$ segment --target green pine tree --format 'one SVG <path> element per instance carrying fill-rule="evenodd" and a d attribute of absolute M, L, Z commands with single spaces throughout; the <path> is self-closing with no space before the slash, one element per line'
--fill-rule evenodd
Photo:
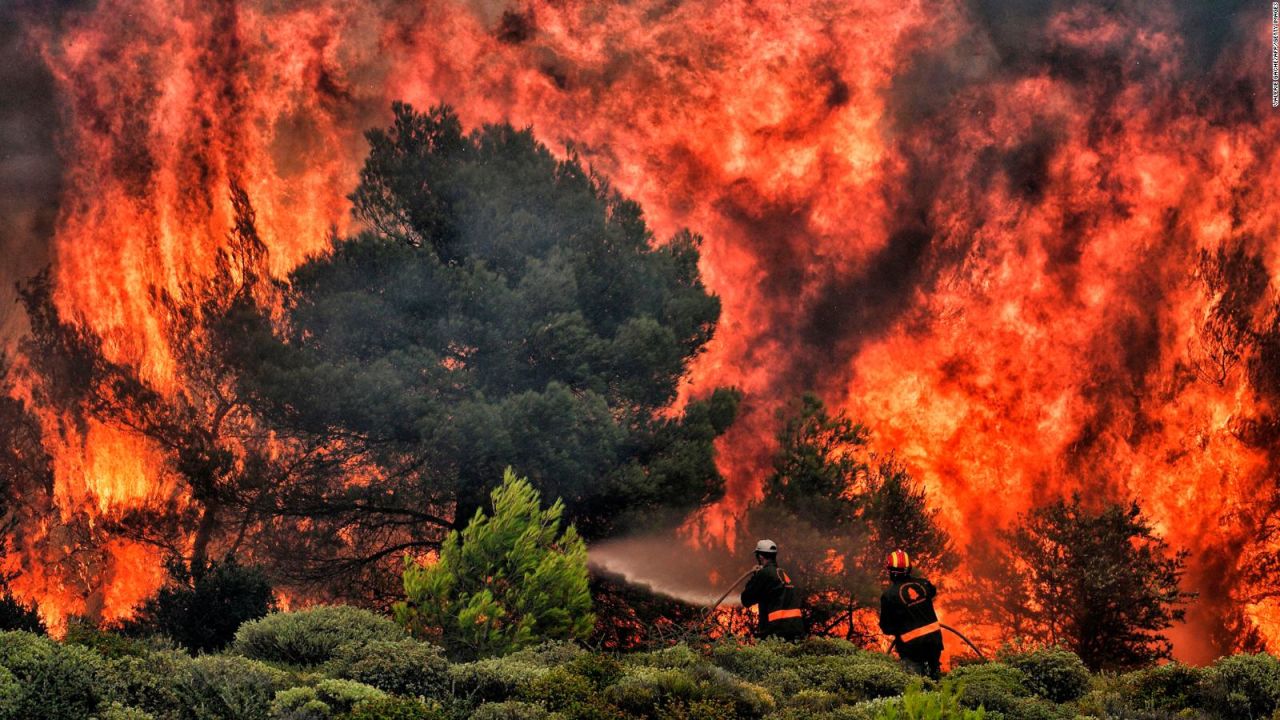
<path fill-rule="evenodd" d="M 539 491 L 508 467 L 501 486 L 492 492 L 492 518 L 479 509 L 461 533 L 454 531 L 445 539 L 436 562 L 426 564 L 406 557 L 403 579 L 406 600 L 395 605 L 396 619 L 415 634 L 436 636 L 457 657 L 479 657 L 505 654 L 546 640 L 586 638 L 594 626 L 588 582 L 586 546 L 572 525 L 560 532 L 563 505 L 559 500 L 542 510 Z"/>

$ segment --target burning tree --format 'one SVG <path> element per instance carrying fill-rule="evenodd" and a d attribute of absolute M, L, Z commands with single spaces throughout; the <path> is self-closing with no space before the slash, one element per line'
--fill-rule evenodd
<path fill-rule="evenodd" d="M 64 522 L 83 567 L 114 536 L 140 541 L 186 562 L 185 575 L 197 575 L 213 561 L 239 555 L 275 562 L 274 575 L 331 597 L 391 596 L 390 566 L 405 551 L 435 549 L 448 531 L 463 526 L 507 463 L 516 466 L 545 492 L 564 499 L 567 514 L 590 536 L 601 536 L 638 519 L 676 516 L 717 498 L 723 489 L 711 444 L 733 422 L 738 395 L 724 390 L 688 403 L 680 415 L 666 412 L 688 363 L 712 336 L 720 307 L 698 278 L 698 238 L 684 231 L 656 248 L 639 209 L 571 159 L 559 161 L 528 132 L 494 125 L 465 136 L 456 117 L 444 106 L 425 114 L 397 105 L 394 126 L 369 133 L 372 150 L 353 199 L 356 213 L 371 229 L 294 272 L 288 293 L 267 275 L 268 254 L 247 194 L 232 186 L 234 222 L 213 279 L 184 287 L 181 296 L 155 289 L 180 384 L 163 387 L 136 366 L 110 359 L 102 338 L 57 310 L 48 274 L 33 279 L 22 291 L 32 330 L 23 347 L 31 395 L 50 412 L 46 433 L 98 423 L 143 440 L 155 453 L 169 490 L 144 504 L 82 524 L 77 513 Z"/>
<path fill-rule="evenodd" d="M 989 624 L 1002 630 L 1007 638 L 1063 646 L 1077 654 L 1091 669 L 1119 670 L 1170 658 L 1171 643 L 1160 633 L 1185 617 L 1184 603 L 1192 597 L 1179 589 L 1188 554 L 1186 550 L 1172 552 L 1167 542 L 1156 534 L 1136 503 L 1104 503 L 1096 509 L 1086 507 L 1078 494 L 1067 500 L 1058 500 L 1021 516 L 1019 524 L 978 547 L 971 555 L 980 560 L 974 568 L 975 582 L 961 602 Z"/>
<path fill-rule="evenodd" d="M 948 535 L 941 527 L 922 490 L 893 455 L 877 456 L 869 451 L 869 430 L 840 413 L 831 415 L 819 398 L 809 393 L 780 414 L 779 446 L 762 500 L 748 513 L 747 529 L 757 537 L 777 537 L 784 545 L 782 562 L 805 597 L 806 620 L 813 634 L 836 634 L 869 643 L 879 634 L 873 623 L 866 625 L 866 612 L 878 605 L 884 556 L 895 549 L 906 550 L 924 572 L 941 572 L 953 568 L 955 561 Z"/>

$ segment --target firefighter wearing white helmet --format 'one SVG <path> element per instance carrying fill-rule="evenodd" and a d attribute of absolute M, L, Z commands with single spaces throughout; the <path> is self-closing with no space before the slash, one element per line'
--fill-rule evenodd
<path fill-rule="evenodd" d="M 744 607 L 759 606 L 759 620 L 757 624 L 756 635 L 761 638 L 778 637 L 789 640 L 798 640 L 805 635 L 804 623 L 797 593 L 789 576 L 777 564 L 778 546 L 772 540 L 764 539 L 757 542 L 754 555 L 758 566 L 741 594 L 741 602 Z"/>

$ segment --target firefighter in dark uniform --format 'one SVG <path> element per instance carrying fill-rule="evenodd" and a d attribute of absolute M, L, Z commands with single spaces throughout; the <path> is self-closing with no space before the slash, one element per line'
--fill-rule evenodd
<path fill-rule="evenodd" d="M 894 636 L 893 646 L 906 667 L 913 672 L 938 679 L 940 671 L 940 658 L 943 648 L 942 632 L 933 604 L 937 591 L 933 584 L 923 578 L 912 576 L 909 556 L 901 550 L 890 553 L 886 564 L 891 584 L 882 592 L 879 624 L 883 633 Z"/>
<path fill-rule="evenodd" d="M 758 613 L 759 617 L 756 633 L 758 638 L 778 637 L 791 641 L 800 639 L 806 634 L 798 597 L 789 575 L 777 566 L 777 545 L 768 539 L 757 542 L 755 557 L 758 567 L 741 593 L 741 603 L 744 607 L 759 606 Z"/>

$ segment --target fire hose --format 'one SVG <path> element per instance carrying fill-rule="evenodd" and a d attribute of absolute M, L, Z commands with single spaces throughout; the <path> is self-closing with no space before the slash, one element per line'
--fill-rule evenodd
<path fill-rule="evenodd" d="M 940 627 L 954 634 L 958 637 L 975 652 L 980 659 L 984 661 L 988 661 L 988 659 L 982 651 L 962 633 L 956 629 L 948 625 L 939 622 Z"/>
<path fill-rule="evenodd" d="M 716 610 L 733 591 L 737 586 L 756 572 L 754 568 L 744 573 L 733 582 L 708 610 L 703 619 L 701 626 L 704 627 L 714 614 Z"/>
<path fill-rule="evenodd" d="M 755 573 L 757 569 L 750 569 L 733 582 L 708 610 L 701 624 L 703 628 L 713 615 L 715 611 L 733 591 L 738 585 Z M 952 633 L 958 637 L 984 661 L 988 660 L 987 656 L 968 638 L 958 630 L 953 627 L 943 623 L 939 623 L 939 627 Z"/>

